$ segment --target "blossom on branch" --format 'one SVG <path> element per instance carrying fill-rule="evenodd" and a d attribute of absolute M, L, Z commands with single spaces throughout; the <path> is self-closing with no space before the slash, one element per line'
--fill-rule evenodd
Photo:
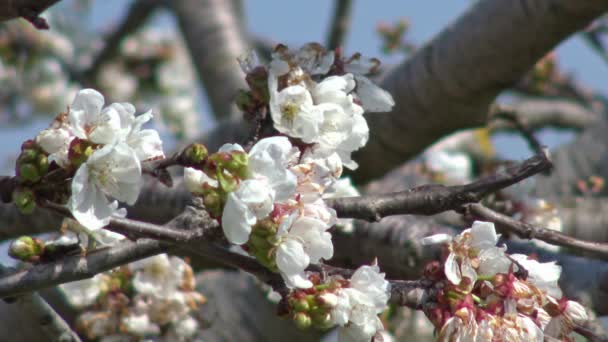
<path fill-rule="evenodd" d="M 440 234 L 424 238 L 422 243 L 447 243 L 447 254 L 444 258 L 442 272 L 433 272 L 434 267 L 428 267 L 427 277 L 436 282 L 441 289 L 432 300 L 438 305 L 424 311 L 439 332 L 439 341 L 468 340 L 543 341 L 545 336 L 568 340 L 575 326 L 582 324 L 587 320 L 587 315 L 583 307 L 578 303 L 564 299 L 558 282 L 562 268 L 553 262 L 542 263 L 521 254 L 508 255 L 505 247 L 496 247 L 499 238 L 492 223 L 476 221 L 471 228 L 452 238 L 444 234 Z"/>

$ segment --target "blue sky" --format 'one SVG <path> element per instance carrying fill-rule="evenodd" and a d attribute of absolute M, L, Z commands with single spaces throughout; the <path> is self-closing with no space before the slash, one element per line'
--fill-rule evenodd
<path fill-rule="evenodd" d="M 377 56 L 387 63 L 396 63 L 399 58 L 382 56 L 380 52 L 380 40 L 375 32 L 376 25 L 382 21 L 391 23 L 401 18 L 408 18 L 411 23 L 411 39 L 417 43 L 425 43 L 467 9 L 474 2 L 462 0 L 442 1 L 438 0 L 420 1 L 391 1 L 382 2 L 366 1 L 355 1 L 351 29 L 345 43 L 346 53 L 360 52 L 368 56 Z M 244 1 L 247 18 L 247 27 L 254 33 L 271 40 L 296 46 L 311 41 L 324 41 L 326 35 L 334 1 L 321 0 L 293 1 L 265 0 L 267 1 Z M 605 91 L 608 85 L 608 66 L 586 46 L 581 39 L 574 37 L 560 45 L 557 50 L 560 62 L 564 69 L 572 73 L 585 83 L 595 89 Z M 92 0 L 93 7 L 92 14 L 87 21 L 94 29 L 106 31 L 120 21 L 129 2 L 124 0 Z M 0 128 L 0 141 L 4 145 L 0 152 L 0 160 L 5 160 L 7 156 L 17 153 L 21 142 L 31 137 L 48 124 L 46 120 L 41 120 L 19 130 L 12 127 Z M 499 150 L 506 157 L 520 159 L 529 154 L 523 141 L 509 136 L 499 136 L 495 140 Z M 570 139 L 573 135 L 544 131 L 541 135 L 542 142 L 550 146 L 554 146 Z M 156 16 L 152 24 L 165 29 L 175 29 L 174 20 L 165 13 Z M 209 110 L 204 100 L 201 104 L 201 112 L 208 114 Z M 0 163 L 0 167 L 6 170 L 6 165 Z"/>

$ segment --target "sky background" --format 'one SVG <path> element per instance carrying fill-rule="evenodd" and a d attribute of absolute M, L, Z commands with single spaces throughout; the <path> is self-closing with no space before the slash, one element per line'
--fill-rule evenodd
<path fill-rule="evenodd" d="M 410 37 L 413 42 L 420 44 L 427 42 L 445 27 L 452 22 L 472 5 L 473 1 L 457 0 L 447 1 L 429 0 L 427 1 L 383 1 L 381 6 L 372 1 L 355 1 L 350 31 L 345 42 L 345 53 L 360 52 L 367 56 L 376 56 L 386 63 L 397 63 L 401 58 L 397 56 L 383 56 L 380 50 L 381 42 L 375 30 L 379 22 L 393 23 L 402 18 L 406 18 L 411 22 Z M 252 33 L 270 40 L 287 44 L 295 47 L 310 41 L 325 41 L 332 12 L 333 1 L 322 0 L 294 1 L 265 0 L 267 1 L 243 1 L 247 20 L 246 25 Z M 560 45 L 557 49 L 560 64 L 564 70 L 570 72 L 583 82 L 594 89 L 605 92 L 608 86 L 608 66 L 580 39 L 575 36 Z M 92 9 L 86 21 L 91 28 L 100 32 L 107 32 L 122 20 L 130 1 L 120 0 L 91 0 Z M 40 119 L 33 122 L 25 127 L 0 127 L 0 161 L 17 152 L 22 141 L 32 137 L 40 130 L 46 127 L 49 121 Z M 499 135 L 493 140 L 500 154 L 510 159 L 521 159 L 529 155 L 525 142 L 521 139 L 508 135 Z M 569 141 L 574 135 L 545 130 L 540 133 L 541 142 L 551 147 Z M 150 25 L 165 30 L 175 30 L 175 20 L 166 12 L 161 12 L 151 20 Z M 204 118 L 208 118 L 210 110 L 204 98 L 200 102 L 200 111 Z M 2 168 L 6 170 L 9 164 L 5 163 Z M 64 6 L 61 10 L 70 10 Z"/>

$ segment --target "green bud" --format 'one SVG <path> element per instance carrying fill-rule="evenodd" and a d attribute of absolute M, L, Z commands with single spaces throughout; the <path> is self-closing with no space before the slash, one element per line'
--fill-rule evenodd
<path fill-rule="evenodd" d="M 218 172 L 217 175 L 217 179 L 219 183 L 220 187 L 224 192 L 229 193 L 235 191 L 239 183 L 237 179 L 233 176 L 229 174 L 226 174 L 222 172 Z"/>
<path fill-rule="evenodd" d="M 243 179 L 247 178 L 248 170 L 247 165 L 248 167 L 248 157 L 247 153 L 240 151 L 232 151 L 230 154 L 230 160 L 225 161 L 222 166 L 231 173 L 235 175 L 239 178 Z"/>
<path fill-rule="evenodd" d="M 248 243 L 249 247 L 250 246 L 257 251 L 267 251 L 271 246 L 264 237 L 259 236 L 255 234 L 251 234 Z"/>
<path fill-rule="evenodd" d="M 222 200 L 221 196 L 216 192 L 218 191 L 210 191 L 205 194 L 203 198 L 203 202 L 205 206 L 214 217 L 219 217 L 222 211 Z"/>
<path fill-rule="evenodd" d="M 19 175 L 20 179 L 26 182 L 30 182 L 33 183 L 37 182 L 41 179 L 41 175 L 36 165 L 29 163 L 24 163 L 19 166 Z"/>
<path fill-rule="evenodd" d="M 43 154 L 39 154 L 37 158 L 37 166 L 40 173 L 42 175 L 46 174 L 48 170 L 49 165 L 48 158 L 47 156 Z"/>
<path fill-rule="evenodd" d="M 208 151 L 206 147 L 201 144 L 195 143 L 188 146 L 184 151 L 181 157 L 184 165 L 188 166 L 201 164 L 208 156 Z"/>
<path fill-rule="evenodd" d="M 21 152 L 18 158 L 18 163 L 21 163 L 34 162 L 39 154 L 40 153 L 36 150 L 32 149 L 26 149 Z"/>
<path fill-rule="evenodd" d="M 86 161 L 93 153 L 94 149 L 90 142 L 84 140 L 78 139 L 74 139 L 69 147 L 68 157 L 71 163 L 74 167 L 78 167 Z"/>
<path fill-rule="evenodd" d="M 253 233 L 259 236 L 265 237 L 272 236 L 276 235 L 278 229 L 277 224 L 270 219 L 262 219 L 264 220 L 259 220 L 253 228 Z"/>
<path fill-rule="evenodd" d="M 248 112 L 252 111 L 255 107 L 255 101 L 251 93 L 251 92 L 241 89 L 239 89 L 235 98 L 235 102 L 238 108 L 243 112 Z"/>
<path fill-rule="evenodd" d="M 312 321 L 310 317 L 310 316 L 303 312 L 299 312 L 294 315 L 293 319 L 295 323 L 298 328 L 303 330 L 308 328 L 312 325 Z"/>
<path fill-rule="evenodd" d="M 311 317 L 312 324 L 316 327 L 321 329 L 325 329 L 330 328 L 333 324 L 332 318 L 330 312 L 324 311 L 317 311 L 312 314 Z"/>
<path fill-rule="evenodd" d="M 310 306 L 307 300 L 303 298 L 299 298 L 301 299 L 295 299 L 290 302 L 292 303 L 290 303 L 295 311 L 300 312 L 308 311 L 310 310 Z"/>
<path fill-rule="evenodd" d="M 9 247 L 8 253 L 12 258 L 24 261 L 34 261 L 38 259 L 42 254 L 44 250 L 44 244 L 41 240 L 27 236 L 22 236 L 12 242 Z"/>
<path fill-rule="evenodd" d="M 36 207 L 35 198 L 35 193 L 30 189 L 21 187 L 14 190 L 12 194 L 12 199 L 14 203 L 20 211 L 24 214 L 31 214 Z"/>

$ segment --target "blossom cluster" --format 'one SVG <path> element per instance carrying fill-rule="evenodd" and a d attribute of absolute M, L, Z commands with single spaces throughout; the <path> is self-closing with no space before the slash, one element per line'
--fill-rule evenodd
<path fill-rule="evenodd" d="M 55 30 L 39 31 L 28 23 L 21 20 L 3 24 L 0 28 L 0 91 L 2 120 L 17 120 L 29 117 L 30 113 L 40 113 L 57 112 L 66 107 L 66 95 L 75 93 L 77 89 L 75 84 L 68 77 L 63 65 L 75 61 L 75 50 L 71 41 L 61 31 Z M 52 22 L 54 18 L 50 17 L 46 14 L 46 20 Z"/>
<path fill-rule="evenodd" d="M 17 175 L 24 184 L 33 188 L 49 173 L 63 172 L 65 179 L 72 178 L 69 192 L 68 206 L 75 219 L 88 230 L 96 230 L 108 224 L 111 215 L 124 215 L 126 211 L 118 209 L 118 200 L 131 205 L 137 200 L 142 184 L 142 163 L 148 161 L 164 157 L 161 140 L 157 132 L 151 129 L 143 129 L 142 126 L 153 117 L 150 112 L 135 116 L 135 107 L 128 103 L 114 103 L 104 108 L 104 97 L 92 88 L 79 91 L 67 113 L 62 113 L 57 116 L 50 127 L 40 132 L 35 140 L 24 143 L 21 155 L 17 163 Z M 54 191 L 61 192 L 62 188 Z"/>
<path fill-rule="evenodd" d="M 192 341 L 199 328 L 199 323 L 193 314 L 197 307 L 205 302 L 205 297 L 195 290 L 196 283 L 191 267 L 180 258 L 161 254 L 122 267 L 107 273 L 99 274 L 89 279 L 64 284 L 60 286 L 72 306 L 83 310 L 77 319 L 77 328 L 89 339 L 100 339 L 100 341 L 130 341 L 152 338 L 156 341 Z"/>
<path fill-rule="evenodd" d="M 310 277 L 314 284 L 311 288 L 295 290 L 285 300 L 289 313 L 299 328 L 306 328 L 313 325 L 319 328 L 327 328 L 340 325 L 340 339 L 346 341 L 354 341 L 369 342 L 378 332 L 383 330 L 383 324 L 377 315 L 385 310 L 388 297 L 389 283 L 384 278 L 384 273 L 380 273 L 377 265 L 371 266 L 362 266 L 355 271 L 349 279 L 345 279 L 341 276 L 332 276 L 327 279 L 322 280 L 318 277 Z"/>
<path fill-rule="evenodd" d="M 226 239 L 242 248 L 270 270 L 280 273 L 288 287 L 294 289 L 314 289 L 316 285 L 305 271 L 309 265 L 333 258 L 333 246 L 329 229 L 337 223 L 336 212 L 325 204 L 324 199 L 341 192 L 352 196 L 353 190 L 344 190 L 343 182 L 338 182 L 344 167 L 354 169 L 358 166 L 351 158 L 351 153 L 365 145 L 368 139 L 369 129 L 363 115 L 365 111 L 389 111 L 394 104 L 391 95 L 375 85 L 365 76 L 378 68 L 378 60 L 367 60 L 358 55 L 346 59 L 315 44 L 309 44 L 294 52 L 283 46 L 277 46 L 269 66 L 260 65 L 253 54 L 245 55 L 240 62 L 251 90 L 239 93 L 237 103 L 246 115 L 254 116 L 259 112 L 271 113 L 267 118 L 274 129 L 274 133 L 257 141 L 248 151 L 238 144 L 225 144 L 215 154 L 195 153 L 194 145 L 185 153 L 198 156 L 185 171 L 185 184 L 192 193 L 202 195 L 206 206 L 212 215 L 220 219 Z M 344 313 L 358 306 L 363 295 L 342 301 Z M 345 313 L 342 320 L 335 320 L 334 324 L 359 324 L 353 313 L 351 321 Z M 386 300 L 377 308 L 385 308 Z M 366 325 L 366 334 L 373 330 Z M 376 324 L 371 335 L 380 327 Z M 372 310 L 374 317 L 379 312 Z"/>
<path fill-rule="evenodd" d="M 439 243 L 447 243 L 447 254 L 441 268 L 438 264 L 429 264 L 424 275 L 441 285 L 435 299 L 438 304 L 425 312 L 431 321 L 439 331 L 439 341 L 463 340 L 470 341 L 480 340 L 487 341 L 543 341 L 545 337 L 569 340 L 573 329 L 587 320 L 586 311 L 579 303 L 565 299 L 558 284 L 561 268 L 553 262 L 541 263 L 522 254 L 507 254 L 505 246 L 496 246 L 499 238 L 492 223 L 476 221 L 473 226 L 453 238 L 442 233 L 422 239 L 424 244 Z"/>

